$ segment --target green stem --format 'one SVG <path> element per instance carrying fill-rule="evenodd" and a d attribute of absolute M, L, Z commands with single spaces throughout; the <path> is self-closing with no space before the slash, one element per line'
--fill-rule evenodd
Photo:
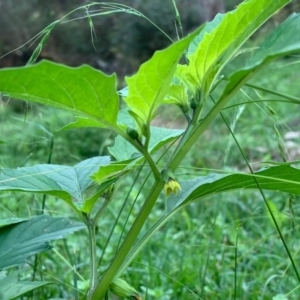
<path fill-rule="evenodd" d="M 90 300 L 98 300 L 103 299 L 110 284 L 121 267 L 144 224 L 152 209 L 163 187 L 163 181 L 161 178 L 155 177 L 155 182 L 140 212 L 127 235 L 119 250 L 91 296 Z M 248 78 L 244 78 L 225 96 L 221 99 L 216 104 L 202 121 L 199 125 L 194 118 L 184 135 L 168 166 L 171 170 L 175 170 L 191 147 L 192 147 L 199 137 L 231 98 L 234 93 L 238 90 L 241 85 L 243 85 Z M 154 162 L 153 162 L 156 169 L 157 168 Z M 128 139 L 127 135 L 125 139 Z M 147 158 L 145 159 L 149 162 Z M 152 161 L 152 157 L 150 161 Z"/>
<path fill-rule="evenodd" d="M 90 300 L 102 300 L 112 281 L 118 272 L 127 256 L 150 213 L 163 187 L 164 182 L 161 178 L 160 174 L 157 174 L 158 170 L 157 167 L 149 153 L 144 148 L 139 145 L 133 145 L 144 155 L 146 154 L 145 158 L 149 164 L 155 176 L 155 182 L 141 210 L 130 229 L 125 239 L 116 255 L 107 270 L 102 277 L 90 298 Z M 223 108 L 224 106 L 246 81 L 253 75 L 251 73 L 243 78 L 223 96 L 221 98 L 200 123 L 194 118 L 184 135 L 167 167 L 174 171 L 193 145 L 194 145 L 199 137 L 207 128 Z M 127 140 L 130 138 L 122 132 L 122 136 Z M 129 143 L 133 144 L 135 143 L 132 139 Z"/>
<path fill-rule="evenodd" d="M 105 196 L 105 200 L 103 204 L 98 210 L 95 215 L 93 219 L 93 223 L 94 227 L 96 227 L 100 218 L 105 210 L 105 209 L 109 204 L 112 201 L 114 192 L 114 184 L 112 187 L 108 189 L 106 194 Z"/>
<path fill-rule="evenodd" d="M 151 156 L 147 150 L 144 150 L 142 153 L 142 154 L 148 163 L 155 178 L 157 180 L 161 177 L 161 173 L 159 172 L 158 167 L 157 167 L 155 162 L 153 160 Z"/>
<path fill-rule="evenodd" d="M 92 222 L 91 219 L 87 226 L 88 228 L 89 238 L 89 242 L 90 262 L 90 283 L 89 294 L 90 296 L 93 292 L 93 291 L 95 288 L 97 280 L 97 264 L 96 247 L 95 228 L 94 222 Z"/>
<path fill-rule="evenodd" d="M 110 284 L 123 263 L 130 250 L 142 228 L 150 213 L 158 197 L 161 192 L 164 183 L 162 179 L 156 179 L 150 192 L 141 210 L 130 229 L 126 237 L 114 258 L 109 267 L 99 282 L 89 300 L 98 300 L 103 299 Z"/>
<path fill-rule="evenodd" d="M 118 128 L 114 127 L 112 127 L 112 131 L 113 130 L 121 136 L 137 149 L 144 157 L 145 159 L 148 163 L 152 171 L 155 178 L 155 179 L 159 179 L 161 177 L 158 169 L 148 150 L 148 145 L 150 137 L 150 131 L 148 137 L 147 145 L 143 146 L 136 141 L 131 138 L 123 131 Z"/>
<path fill-rule="evenodd" d="M 176 22 L 180 29 L 181 37 L 182 39 L 184 35 L 183 34 L 183 29 L 180 16 L 179 12 L 177 8 L 177 6 L 175 0 L 172 0 L 175 11 L 176 17 Z M 177 36 L 178 40 L 180 39 L 179 35 Z"/>

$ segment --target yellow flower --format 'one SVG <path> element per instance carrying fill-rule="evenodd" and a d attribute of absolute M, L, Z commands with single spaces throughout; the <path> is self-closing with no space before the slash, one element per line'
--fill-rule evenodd
<path fill-rule="evenodd" d="M 176 194 L 174 195 L 178 194 L 179 191 L 181 191 L 181 187 L 178 181 L 174 179 L 170 178 L 169 179 L 165 184 L 164 186 L 164 190 L 167 196 L 168 196 L 172 193 Z"/>

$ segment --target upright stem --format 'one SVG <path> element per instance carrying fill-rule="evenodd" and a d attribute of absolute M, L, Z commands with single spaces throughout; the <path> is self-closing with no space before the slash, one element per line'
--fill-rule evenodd
<path fill-rule="evenodd" d="M 135 220 L 119 250 L 107 270 L 103 275 L 100 281 L 96 287 L 89 300 L 103 300 L 108 289 L 110 284 L 121 267 L 128 254 L 151 211 L 163 187 L 164 182 L 161 178 L 155 177 L 155 182 L 139 214 Z M 229 101 L 232 95 L 252 76 L 248 75 L 237 83 L 226 95 L 220 99 L 206 116 L 199 125 L 196 116 L 192 121 L 167 166 L 173 171 L 176 169 L 189 150 L 208 126 L 215 118 L 223 108 L 225 104 Z M 151 166 L 152 162 L 151 156 L 145 158 L 150 165 L 153 173 L 157 175 L 157 168 L 155 164 Z"/>
<path fill-rule="evenodd" d="M 113 260 L 92 294 L 90 300 L 101 300 L 103 299 L 110 284 L 113 280 L 116 274 L 120 268 L 129 252 L 149 215 L 158 197 L 161 192 L 164 183 L 162 179 L 156 179 L 151 191 L 150 191 L 146 200 L 140 212 L 135 220 Z"/>
<path fill-rule="evenodd" d="M 88 220 L 91 221 L 87 224 L 89 236 L 89 242 L 90 262 L 90 282 L 89 295 L 91 295 L 92 294 L 97 282 L 97 266 L 96 247 L 95 230 L 95 226 L 93 221 L 92 220 Z"/>

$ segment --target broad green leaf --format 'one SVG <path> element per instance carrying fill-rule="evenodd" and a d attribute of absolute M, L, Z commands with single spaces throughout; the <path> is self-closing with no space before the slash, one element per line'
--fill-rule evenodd
<path fill-rule="evenodd" d="M 50 194 L 67 201 L 70 205 L 74 205 L 79 208 L 83 205 L 84 199 L 84 191 L 94 182 L 90 179 L 90 175 L 97 171 L 101 165 L 106 165 L 110 163 L 110 159 L 107 155 L 103 157 L 96 157 L 82 161 L 72 167 L 59 165 L 42 164 L 31 167 L 27 167 L 15 169 L 2 169 L 0 176 L 0 191 L 14 191 L 33 192 Z"/>
<path fill-rule="evenodd" d="M 187 107 L 188 103 L 188 99 L 187 88 L 183 85 L 176 84 L 171 86 L 163 102 L 167 104 L 186 105 Z"/>
<path fill-rule="evenodd" d="M 225 14 L 222 14 L 218 13 L 211 22 L 207 23 L 203 29 L 193 40 L 190 44 L 188 49 L 188 53 L 186 54 L 190 55 L 194 53 L 198 47 L 199 43 L 201 42 L 203 38 L 206 33 L 208 34 L 209 33 L 219 25 L 225 16 Z"/>
<path fill-rule="evenodd" d="M 128 97 L 124 98 L 124 99 L 128 106 L 133 112 L 136 115 L 142 120 L 143 124 L 148 125 L 152 118 L 156 109 L 162 102 L 168 90 L 174 74 L 178 62 L 189 44 L 199 31 L 198 29 L 196 32 L 173 44 L 166 49 L 160 51 L 156 51 L 152 58 L 143 64 L 139 69 L 138 73 L 131 77 L 126 77 L 126 81 L 128 85 Z"/>
<path fill-rule="evenodd" d="M 167 200 L 166 208 L 167 207 L 166 211 L 169 212 L 181 206 L 206 196 L 226 191 L 241 189 L 257 189 L 257 186 L 252 174 L 212 174 L 207 176 L 199 177 L 195 179 L 181 183 L 182 189 L 182 193 L 171 197 Z M 267 168 L 254 173 L 254 175 L 257 179 L 262 189 L 273 190 L 293 194 L 300 195 L 300 169 L 287 165 L 278 166 Z"/>
<path fill-rule="evenodd" d="M 275 28 L 275 30 L 266 38 L 265 38 L 263 43 L 253 54 L 248 64 L 248 68 L 252 68 L 260 65 L 267 62 L 271 61 L 280 57 L 289 55 L 299 51 L 300 47 L 300 38 L 297 33 L 300 25 L 300 13 L 294 13 L 283 22 Z"/>
<path fill-rule="evenodd" d="M 100 121 L 83 117 L 76 116 L 76 121 L 68 124 L 59 130 L 64 130 L 76 128 L 95 127 L 101 128 L 105 128 L 105 125 Z M 127 126 L 134 128 L 135 126 L 134 120 L 132 118 L 129 114 L 127 109 L 122 109 L 124 110 L 119 110 L 117 120 L 118 126 L 125 131 L 126 131 Z"/>
<path fill-rule="evenodd" d="M 262 68 L 272 61 L 281 57 L 300 52 L 300 37 L 298 33 L 298 29 L 300 25 L 300 14 L 293 14 L 277 27 L 272 33 L 272 34 L 265 39 L 263 44 L 254 52 L 252 57 L 246 67 L 232 74 L 229 79 L 228 83 L 225 88 L 221 97 L 221 101 L 226 98 L 234 91 L 258 72 Z"/>
<path fill-rule="evenodd" d="M 192 95 L 195 95 L 196 92 L 197 82 L 193 82 L 193 78 L 190 76 L 189 71 L 189 67 L 188 65 L 184 65 L 178 64 L 176 70 L 175 75 L 174 75 L 181 83 L 185 85 L 185 87 L 189 90 Z"/>
<path fill-rule="evenodd" d="M 18 275 L 17 273 L 13 273 L 6 277 L 0 278 L 0 299 L 7 300 L 14 299 L 28 292 L 45 285 L 50 284 L 50 282 L 36 281 L 19 281 L 18 279 Z"/>
<path fill-rule="evenodd" d="M 226 14 L 220 21 L 218 26 L 213 28 L 209 33 L 205 33 L 195 52 L 189 56 L 189 73 L 191 78 L 191 82 L 196 82 L 198 90 L 202 89 L 203 96 L 206 96 L 210 89 L 216 77 L 219 73 L 224 65 L 233 57 L 240 47 L 251 35 L 254 32 L 279 9 L 290 1 L 288 0 L 249 0 L 243 2 L 233 11 Z"/>
<path fill-rule="evenodd" d="M 88 214 L 92 209 L 95 203 L 99 198 L 103 192 L 118 180 L 117 176 L 116 178 L 115 176 L 114 178 L 107 180 L 99 185 L 96 192 L 90 197 L 86 199 L 82 208 L 80 210 Z"/>
<path fill-rule="evenodd" d="M 76 121 L 72 122 L 71 122 L 65 126 L 59 129 L 59 131 L 64 130 L 72 129 L 77 128 L 85 128 L 89 127 L 102 128 L 106 128 L 106 126 L 101 122 L 100 121 L 84 117 L 76 116 Z"/>
<path fill-rule="evenodd" d="M 130 163 L 132 163 L 134 159 L 128 159 L 130 160 L 113 162 L 111 164 L 104 166 L 100 167 L 100 169 L 95 173 L 91 176 L 91 179 L 99 184 L 101 184 L 106 181 L 109 181 L 114 178 L 117 178 L 123 175 L 129 171 L 135 165 Z"/>
<path fill-rule="evenodd" d="M 8 68 L 0 70 L 0 93 L 7 94 L 11 97 L 24 100 L 31 101 L 66 109 L 92 119 L 103 122 L 106 126 L 113 127 L 116 125 L 117 116 L 119 104 L 119 99 L 116 90 L 116 75 L 108 76 L 98 70 L 86 65 L 77 68 L 73 68 L 47 61 L 43 61 L 34 65 L 24 67 Z"/>
<path fill-rule="evenodd" d="M 0 220 L 0 228 L 10 225 L 20 223 L 25 221 L 29 219 L 19 218 L 10 218 L 8 219 L 4 219 Z"/>
<path fill-rule="evenodd" d="M 138 252 L 157 230 L 159 230 L 163 224 L 180 209 L 194 201 L 203 199 L 205 197 L 226 191 L 250 189 L 257 189 L 257 186 L 253 176 L 256 177 L 262 189 L 283 192 L 293 194 L 300 195 L 300 170 L 289 165 L 279 165 L 281 166 L 270 167 L 251 174 L 242 173 L 230 174 L 212 174 L 196 178 L 192 180 L 180 182 L 182 191 L 176 195 L 173 194 L 167 199 L 166 204 L 165 211 L 159 220 L 154 224 L 134 247 L 131 251 L 122 268 L 119 272 L 122 273 Z"/>
<path fill-rule="evenodd" d="M 151 132 L 151 136 L 149 146 L 149 151 L 154 152 L 160 148 L 164 145 L 178 138 L 184 131 L 179 129 L 170 129 L 159 127 L 155 127 L 151 126 L 150 128 Z M 113 147 L 109 147 L 108 149 L 111 155 L 115 157 L 117 161 L 125 161 L 132 158 L 137 157 L 141 155 L 131 144 L 119 136 L 115 139 L 115 143 Z"/>
<path fill-rule="evenodd" d="M 99 157 L 94 157 L 80 162 L 73 167 L 78 177 L 78 179 L 79 187 L 82 192 L 86 190 L 92 183 L 91 179 L 90 178 L 91 174 L 101 166 L 105 166 L 109 164 L 110 162 L 110 157 L 108 156 L 101 156 Z"/>
<path fill-rule="evenodd" d="M 59 130 L 66 130 L 76 128 L 94 127 L 99 128 L 105 128 L 106 126 L 100 121 L 83 117 L 76 116 L 76 121 L 72 122 L 68 124 Z M 126 128 L 129 126 L 133 128 L 135 127 L 135 125 L 134 121 L 130 115 L 129 114 L 127 109 L 123 109 L 118 112 L 118 116 L 117 121 L 118 127 L 124 131 L 126 131 Z"/>
<path fill-rule="evenodd" d="M 22 264 L 26 262 L 26 258 L 37 253 L 51 249 L 49 242 L 53 240 L 59 239 L 66 235 L 85 228 L 84 224 L 73 221 L 66 218 L 56 218 L 45 215 L 33 217 L 27 221 L 0 228 L 0 269 L 3 269 Z"/>
<path fill-rule="evenodd" d="M 136 123 L 132 116 L 130 114 L 128 110 L 129 109 L 122 109 L 124 110 L 120 110 L 118 116 L 118 124 L 119 128 L 122 128 L 125 132 L 127 128 L 127 127 L 134 128 L 136 128 Z"/>

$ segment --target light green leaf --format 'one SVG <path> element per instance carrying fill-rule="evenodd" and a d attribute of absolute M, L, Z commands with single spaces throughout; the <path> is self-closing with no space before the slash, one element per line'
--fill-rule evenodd
<path fill-rule="evenodd" d="M 126 77 L 126 81 L 128 85 L 128 97 L 124 98 L 124 99 L 128 106 L 142 121 L 146 125 L 148 125 L 153 116 L 156 109 L 162 102 L 169 88 L 171 82 L 178 62 L 187 46 L 200 30 L 196 30 L 198 31 L 173 44 L 166 49 L 160 51 L 156 51 L 152 58 L 143 64 L 140 68 L 137 74 L 131 77 Z"/>
<path fill-rule="evenodd" d="M 225 16 L 225 14 L 222 14 L 218 13 L 211 22 L 207 23 L 203 29 L 193 40 L 190 44 L 188 49 L 188 53 L 186 54 L 190 55 L 194 53 L 198 47 L 199 43 L 201 42 L 203 38 L 206 33 L 209 33 L 219 25 Z"/>
<path fill-rule="evenodd" d="M 93 183 L 89 176 L 98 170 L 100 165 L 106 165 L 110 163 L 110 159 L 107 155 L 103 157 L 95 157 L 81 162 L 72 167 L 59 165 L 42 164 L 31 167 L 27 167 L 15 169 L 2 169 L 0 176 L 0 191 L 14 191 L 33 192 L 50 194 L 67 201 L 70 205 L 74 205 L 79 208 L 83 205 L 84 199 L 84 193 L 89 186 Z"/>
<path fill-rule="evenodd" d="M 178 138 L 184 131 L 179 129 L 169 129 L 160 127 L 156 127 L 150 126 L 151 133 L 151 137 L 149 145 L 149 151 L 154 152 L 160 148 L 164 145 Z M 115 143 L 113 147 L 109 147 L 108 149 L 111 155 L 115 157 L 117 161 L 125 161 L 132 158 L 141 156 L 133 146 L 128 142 L 119 136 L 115 139 Z"/>
<path fill-rule="evenodd" d="M 106 181 L 110 181 L 115 178 L 117 178 L 123 175 L 129 171 L 129 170 L 135 165 L 130 163 L 134 160 L 132 159 L 129 160 L 114 162 L 108 165 L 100 167 L 100 169 L 95 173 L 91 176 L 91 179 L 96 182 L 96 183 L 101 184 Z"/>
<path fill-rule="evenodd" d="M 125 132 L 127 127 L 135 128 L 136 126 L 136 124 L 134 120 L 130 114 L 129 113 L 128 109 L 122 109 L 124 110 L 120 110 L 118 116 L 118 125 L 120 128 L 124 128 Z"/>
<path fill-rule="evenodd" d="M 106 126 L 101 122 L 100 121 L 88 118 L 76 116 L 76 121 L 72 122 L 61 128 L 57 131 L 66 130 L 77 128 L 85 128 L 90 127 L 101 128 L 105 128 Z"/>
<path fill-rule="evenodd" d="M 172 85 L 169 90 L 166 97 L 163 102 L 167 104 L 186 105 L 187 107 L 188 103 L 188 98 L 187 89 L 185 86 L 176 84 L 174 85 Z"/>
<path fill-rule="evenodd" d="M 80 117 L 76 116 L 76 121 L 68 124 L 59 130 L 66 130 L 76 128 L 94 127 L 99 128 L 105 128 L 106 126 L 100 121 L 83 117 Z M 127 109 L 122 109 L 124 110 L 119 110 L 117 120 L 118 126 L 125 131 L 128 126 L 134 128 L 135 126 L 134 120 L 132 118 L 129 114 Z"/>
<path fill-rule="evenodd" d="M 184 65 L 178 64 L 176 69 L 175 76 L 181 83 L 185 85 L 186 89 L 187 87 L 188 89 L 192 95 L 195 95 L 196 92 L 197 82 L 193 82 L 193 78 L 191 77 L 189 73 L 189 69 L 188 65 Z"/>
<path fill-rule="evenodd" d="M 7 300 L 14 299 L 28 292 L 45 285 L 50 284 L 50 282 L 36 281 L 19 281 L 18 279 L 18 275 L 17 273 L 13 273 L 6 277 L 0 278 L 0 299 Z"/>
<path fill-rule="evenodd" d="M 0 93 L 7 94 L 11 97 L 24 100 L 31 101 L 66 109 L 92 119 L 100 121 L 110 127 L 114 127 L 116 123 L 119 104 L 119 99 L 116 90 L 116 75 L 108 76 L 98 70 L 86 65 L 77 68 L 73 68 L 47 61 L 43 61 L 34 65 L 23 67 L 0 69 Z"/>
<path fill-rule="evenodd" d="M 252 77 L 260 70 L 265 66 L 272 61 L 281 57 L 300 52 L 300 37 L 298 33 L 298 29 L 300 25 L 300 14 L 293 14 L 276 28 L 269 37 L 265 39 L 263 44 L 255 51 L 252 57 L 246 67 L 237 71 L 230 76 L 228 83 L 225 88 L 221 97 L 221 101 L 226 98 Z"/>
<path fill-rule="evenodd" d="M 300 51 L 300 37 L 297 35 L 300 24 L 300 13 L 294 13 L 283 22 L 279 25 L 276 28 L 267 38 L 265 38 L 263 43 L 252 55 L 247 68 L 253 68 L 267 62 L 272 61 L 280 57 L 289 55 Z"/>
<path fill-rule="evenodd" d="M 117 181 L 119 179 L 117 177 L 107 180 L 99 185 L 96 192 L 90 197 L 86 199 L 83 206 L 81 210 L 82 211 L 88 214 L 92 209 L 95 203 L 104 192 L 104 191 Z"/>
<path fill-rule="evenodd" d="M 48 242 L 59 239 L 68 234 L 85 228 L 84 224 L 73 221 L 66 218 L 56 218 L 45 215 L 33 217 L 27 221 L 0 228 L 0 269 L 3 269 L 22 264 L 26 262 L 26 258 L 37 253 L 51 249 L 51 247 Z"/>
<path fill-rule="evenodd" d="M 191 77 L 191 82 L 196 82 L 198 90 L 202 88 L 202 92 L 205 97 L 210 90 L 213 83 L 219 73 L 226 63 L 233 57 L 240 47 L 251 35 L 255 31 L 273 14 L 279 9 L 290 1 L 288 0 L 249 0 L 243 2 L 233 11 L 226 14 L 221 20 L 218 26 L 208 33 L 204 34 L 204 35 L 196 50 L 189 58 L 189 73 Z"/>
<path fill-rule="evenodd" d="M 60 129 L 58 130 L 66 130 L 76 128 L 83 128 L 90 127 L 101 128 L 105 128 L 106 126 L 100 121 L 84 117 L 75 116 L 76 120 L 76 121 L 68 124 Z M 129 114 L 127 109 L 123 109 L 118 112 L 118 117 L 117 119 L 118 127 L 124 131 L 126 131 L 127 126 L 134 128 L 135 126 L 134 120 L 132 118 Z"/>

